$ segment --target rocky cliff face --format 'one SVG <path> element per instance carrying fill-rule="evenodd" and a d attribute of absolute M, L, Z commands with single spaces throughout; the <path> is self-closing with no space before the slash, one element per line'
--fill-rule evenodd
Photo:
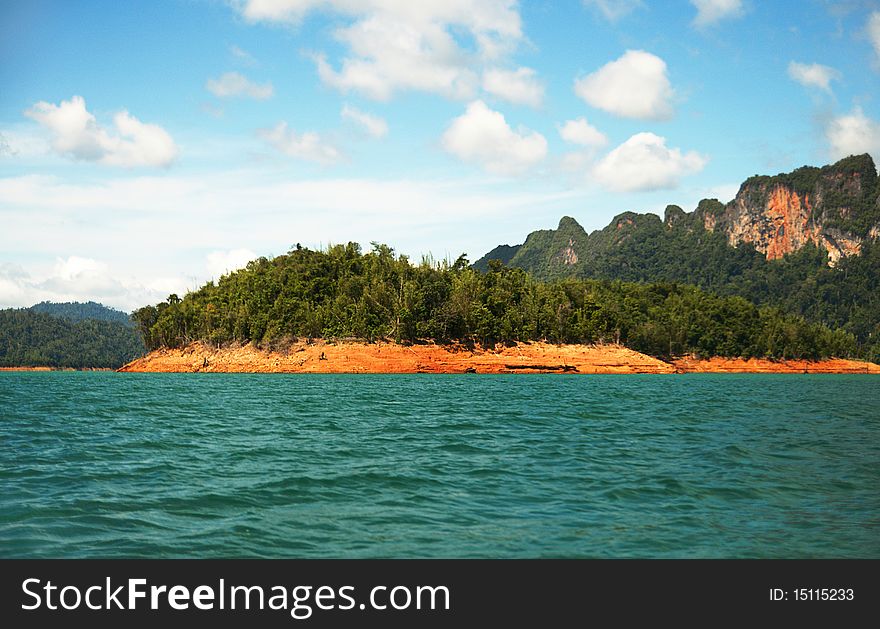
<path fill-rule="evenodd" d="M 803 167 L 791 173 L 768 177 L 755 176 L 743 183 L 735 199 L 726 205 L 700 205 L 695 214 L 706 230 L 723 232 L 732 246 L 749 242 L 769 259 L 778 259 L 811 243 L 827 251 L 830 262 L 834 264 L 843 256 L 858 254 L 864 241 L 880 235 L 880 199 L 877 188 L 877 175 L 872 158 L 867 154 L 844 159 L 833 165 L 821 168 Z"/>
<path fill-rule="evenodd" d="M 859 254 L 866 242 L 880 237 L 880 183 L 872 157 L 865 155 L 850 157 L 823 168 L 805 166 L 794 171 L 773 176 L 754 176 L 745 181 L 734 199 L 725 204 L 715 199 L 703 199 L 692 213 L 677 206 L 667 206 L 663 221 L 654 213 L 621 212 L 606 228 L 588 233 L 571 217 L 562 217 L 557 228 L 532 232 L 521 245 L 501 245 L 476 262 L 473 267 L 486 272 L 490 259 L 529 271 L 544 279 L 572 276 L 603 277 L 633 281 L 664 280 L 690 282 L 704 275 L 707 260 L 716 267 L 716 275 L 737 274 L 752 263 L 747 260 L 750 255 L 776 260 L 812 244 L 827 253 L 832 267 L 843 257 Z"/>

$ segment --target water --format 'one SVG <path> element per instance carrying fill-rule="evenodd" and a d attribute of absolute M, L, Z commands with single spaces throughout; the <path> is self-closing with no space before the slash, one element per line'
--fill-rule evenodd
<path fill-rule="evenodd" d="M 880 379 L 868 376 L 768 375 L 590 376 L 120 374 L 108 373 L 0 373 L 0 557 L 880 557 Z"/>

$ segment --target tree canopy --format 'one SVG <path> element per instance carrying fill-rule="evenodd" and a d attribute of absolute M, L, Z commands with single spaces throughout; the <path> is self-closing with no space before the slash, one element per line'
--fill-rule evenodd
<path fill-rule="evenodd" d="M 778 358 L 814 358 L 855 355 L 859 350 L 854 335 L 769 306 L 759 307 L 739 296 L 720 296 L 674 282 L 645 283 L 569 278 L 540 281 L 522 270 L 490 262 L 486 273 L 470 268 L 466 258 L 438 263 L 426 257 L 415 265 L 388 246 L 374 243 L 371 251 L 364 254 L 355 242 L 318 251 L 298 247 L 274 259 L 262 258 L 183 297 L 172 295 L 163 303 L 138 309 L 132 316 L 149 349 L 183 346 L 196 340 L 217 344 L 253 342 L 263 347 L 282 347 L 299 337 L 354 338 L 369 341 L 388 339 L 410 344 L 427 340 L 484 345 L 544 340 L 556 343 L 619 342 L 636 350 L 663 357 L 686 354 Z"/>
<path fill-rule="evenodd" d="M 91 319 L 76 321 L 28 309 L 0 309 L 0 367 L 24 367 L 43 366 L 65 368 L 117 368 L 143 354 L 144 346 L 138 333 L 129 323 Z"/>

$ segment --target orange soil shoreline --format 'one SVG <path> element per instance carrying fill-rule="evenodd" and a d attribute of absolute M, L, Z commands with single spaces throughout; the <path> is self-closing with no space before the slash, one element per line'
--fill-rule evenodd
<path fill-rule="evenodd" d="M 616 345 L 557 345 L 535 342 L 491 349 L 421 344 L 407 346 L 391 343 L 330 342 L 319 340 L 313 343 L 299 342 L 280 352 L 262 350 L 250 345 L 220 349 L 200 343 L 194 343 L 182 349 L 159 349 L 120 368 L 119 372 L 220 373 L 554 373 L 604 374 L 741 373 L 880 373 L 880 364 L 840 359 L 817 361 L 773 361 L 762 359 L 705 359 L 683 358 L 668 362 Z"/>

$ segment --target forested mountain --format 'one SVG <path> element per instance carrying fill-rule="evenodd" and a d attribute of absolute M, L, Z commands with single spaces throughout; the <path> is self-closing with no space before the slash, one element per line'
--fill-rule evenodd
<path fill-rule="evenodd" d="M 356 243 L 320 251 L 298 248 L 273 259 L 262 258 L 181 298 L 173 294 L 166 302 L 140 309 L 132 315 L 150 348 L 182 346 L 197 340 L 218 344 L 253 342 L 266 347 L 285 348 L 295 337 L 354 338 L 369 340 L 384 338 L 411 343 L 429 339 L 441 342 L 479 343 L 485 346 L 520 341 L 545 340 L 561 343 L 618 342 L 658 357 L 684 354 L 808 358 L 855 355 L 859 350 L 852 335 L 785 314 L 774 308 L 759 308 L 740 297 L 718 297 L 695 288 L 669 283 L 643 284 L 575 279 L 541 282 L 519 269 L 512 269 L 493 262 L 485 273 L 471 269 L 463 256 L 453 264 L 424 260 L 416 266 L 383 244 L 364 255 Z"/>
<path fill-rule="evenodd" d="M 827 254 L 829 262 L 835 263 L 843 257 L 858 255 L 864 245 L 880 237 L 880 183 L 871 155 L 851 156 L 822 168 L 807 166 L 771 177 L 755 175 L 742 184 L 735 198 L 725 205 L 714 199 L 704 199 L 691 214 L 674 205 L 668 206 L 663 220 L 653 214 L 622 213 L 605 228 L 588 234 L 573 218 L 563 217 L 557 229 L 532 232 L 522 245 L 500 245 L 474 264 L 477 269 L 485 270 L 489 259 L 497 259 L 545 278 L 594 273 L 602 270 L 602 261 L 594 258 L 612 255 L 621 244 L 631 241 L 653 245 L 662 250 L 663 263 L 683 274 L 692 267 L 694 260 L 709 256 L 734 257 L 720 244 L 727 244 L 730 249 L 744 249 L 746 258 L 753 250 L 766 260 L 774 260 L 811 246 Z M 675 251 L 674 246 L 688 244 L 690 249 Z M 642 267 L 654 272 L 655 265 L 642 263 Z M 704 231 L 719 237 L 706 239 Z M 695 238 L 685 239 L 686 234 L 693 234 Z"/>
<path fill-rule="evenodd" d="M 0 310 L 0 367 L 28 367 L 43 366 L 65 368 L 117 368 L 144 353 L 144 346 L 138 332 L 128 323 L 88 318 L 76 321 L 38 311 L 34 308 L 46 308 L 46 304 L 39 304 L 33 308 Z M 71 304 L 60 304 L 62 311 L 69 311 Z M 103 316 L 112 316 L 103 312 Z"/>
<path fill-rule="evenodd" d="M 807 319 L 851 332 L 862 351 L 876 351 L 880 340 L 880 187 L 871 156 L 855 156 L 822 168 L 807 167 L 773 177 L 754 176 L 743 183 L 735 199 L 726 205 L 713 199 L 703 200 L 691 214 L 676 206 L 668 206 L 663 219 L 653 214 L 622 213 L 603 229 L 588 234 L 573 218 L 563 217 L 557 229 L 532 232 L 522 245 L 497 247 L 474 264 L 474 268 L 486 272 L 492 259 L 547 280 L 569 277 L 638 282 L 672 282 L 690 284 L 720 295 L 739 295 L 759 305 L 771 305 Z"/>
<path fill-rule="evenodd" d="M 30 310 L 66 319 L 73 322 L 83 321 L 88 319 L 121 323 L 133 327 L 129 314 L 103 305 L 93 301 L 85 302 L 65 302 L 61 303 L 44 301 L 30 307 Z"/>

